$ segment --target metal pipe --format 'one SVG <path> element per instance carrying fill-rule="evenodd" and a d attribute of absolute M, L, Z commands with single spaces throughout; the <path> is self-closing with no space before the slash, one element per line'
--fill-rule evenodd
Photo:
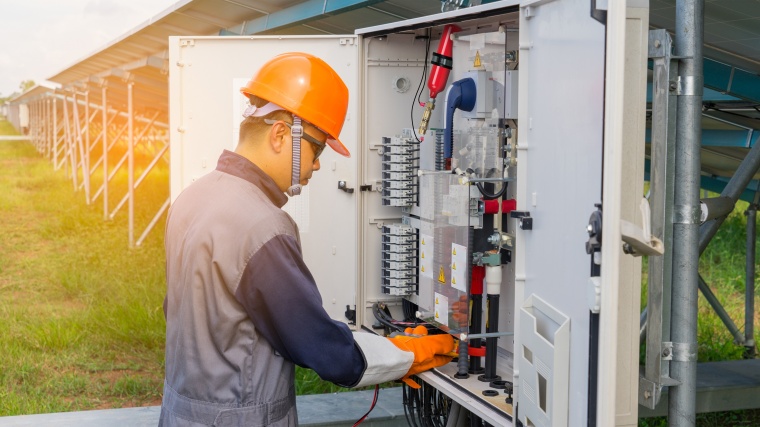
<path fill-rule="evenodd" d="M 128 239 L 130 248 L 134 247 L 134 138 L 133 119 L 134 115 L 133 98 L 133 86 L 135 85 L 131 82 L 127 84 L 128 92 L 128 194 L 129 199 L 128 214 Z"/>
<path fill-rule="evenodd" d="M 52 160 L 53 149 L 54 143 L 54 136 L 53 113 L 53 109 L 54 99 L 48 97 L 46 101 L 47 103 L 47 117 L 46 122 L 48 131 L 47 140 L 47 144 L 48 148 L 47 157 Z"/>
<path fill-rule="evenodd" d="M 86 176 L 85 184 L 86 200 L 88 205 L 91 203 L 91 187 L 90 183 L 92 176 L 90 166 L 91 158 L 90 135 L 90 126 L 96 114 L 94 111 L 92 118 L 89 113 L 89 90 L 85 90 L 85 107 L 84 118 L 86 121 L 84 129 L 84 134 L 83 141 L 85 154 L 86 158 L 85 158 L 83 174 Z"/>
<path fill-rule="evenodd" d="M 72 149 L 71 125 L 68 104 L 68 97 L 65 96 L 63 105 L 64 107 L 65 139 L 66 149 L 67 150 L 65 154 L 68 155 L 70 163 L 66 163 L 66 171 L 67 175 L 73 170 L 75 173 L 76 156 L 75 150 Z M 77 174 L 73 173 L 72 176 L 74 187 L 75 192 L 78 186 L 77 181 Z"/>
<path fill-rule="evenodd" d="M 58 110 L 57 106 L 58 104 L 58 100 L 55 96 L 52 101 L 53 105 L 53 129 L 54 133 L 53 140 L 53 158 L 54 170 L 58 170 L 60 168 L 60 164 L 58 162 L 58 154 L 59 152 L 58 147 L 59 143 L 58 132 Z"/>
<path fill-rule="evenodd" d="M 136 242 L 136 246 L 140 247 L 142 243 L 147 236 L 150 231 L 154 228 L 158 221 L 165 211 L 169 208 L 170 204 L 170 198 L 167 198 L 162 206 L 150 222 L 146 228 Z"/>
<path fill-rule="evenodd" d="M 51 121 L 50 112 L 50 100 L 46 97 L 43 101 L 43 121 L 45 125 L 44 128 L 44 132 L 43 136 L 44 140 L 44 156 L 48 159 L 50 152 L 50 125 Z"/>
<path fill-rule="evenodd" d="M 460 334 L 460 338 L 463 340 L 477 339 L 486 338 L 497 338 L 505 336 L 513 336 L 515 332 L 492 332 L 488 333 L 468 334 Z"/>
<path fill-rule="evenodd" d="M 756 191 L 753 203 L 749 207 L 746 212 L 747 216 L 746 249 L 746 269 L 745 292 L 745 336 L 744 343 L 745 349 L 744 358 L 754 358 L 756 354 L 754 336 L 754 316 L 755 312 L 754 305 L 755 291 L 755 269 L 756 247 L 756 221 L 758 205 L 760 202 L 760 191 Z"/>
<path fill-rule="evenodd" d="M 107 87 L 103 86 L 101 90 L 102 94 L 102 135 L 101 139 L 102 145 L 102 152 L 103 182 L 102 186 L 103 190 L 103 206 L 104 220 L 108 220 L 108 144 L 107 131 L 108 127 L 107 110 Z M 94 197 L 97 198 L 97 193 Z"/>
<path fill-rule="evenodd" d="M 700 221 L 702 223 L 717 218 L 725 216 L 732 212 L 735 206 L 735 200 L 728 197 L 721 196 L 716 198 L 705 198 L 700 201 L 701 214 Z"/>
<path fill-rule="evenodd" d="M 744 336 L 729 315 L 725 310 L 720 302 L 701 276 L 699 274 L 699 289 L 726 327 L 733 336 L 736 343 L 742 345 L 744 342 Z"/>
<path fill-rule="evenodd" d="M 704 31 L 704 0 L 677 0 L 676 7 L 675 56 L 679 56 L 679 81 L 681 86 L 678 100 L 676 150 L 674 213 L 673 235 L 674 239 L 671 327 L 671 337 L 674 347 L 674 356 L 670 366 L 671 377 L 681 384 L 670 388 L 668 413 L 669 424 L 674 427 L 695 426 L 696 411 L 697 323 L 698 311 L 699 207 L 700 174 L 701 118 L 703 83 L 703 57 L 702 50 Z"/>
<path fill-rule="evenodd" d="M 760 144 L 755 144 L 749 151 L 721 193 L 721 196 L 728 197 L 735 201 L 737 200 L 750 182 L 760 166 Z M 702 253 L 717 232 L 725 217 L 720 217 L 707 222 L 700 227 L 699 246 L 699 252 Z"/>
<path fill-rule="evenodd" d="M 82 176 L 85 193 L 86 204 L 89 205 L 90 203 L 89 168 L 88 156 L 85 151 L 85 142 L 83 136 L 84 132 L 81 125 L 78 103 L 73 103 L 73 112 L 75 120 L 76 142 L 80 157 L 79 161 L 75 166 L 75 174 L 78 174 L 78 170 L 79 164 L 81 164 L 82 170 Z"/>
<path fill-rule="evenodd" d="M 493 183 L 508 182 L 512 182 L 516 179 L 512 177 L 492 178 L 476 178 L 464 177 L 465 182 L 476 183 Z"/>
<path fill-rule="evenodd" d="M 641 312 L 640 317 L 640 326 L 639 339 L 639 343 L 642 344 L 644 343 L 646 339 L 647 323 L 648 323 L 647 318 L 648 318 L 647 313 L 647 307 L 644 307 L 644 310 Z"/>

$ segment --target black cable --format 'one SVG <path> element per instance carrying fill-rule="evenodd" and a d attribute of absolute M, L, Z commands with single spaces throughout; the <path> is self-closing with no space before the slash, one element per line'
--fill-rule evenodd
<path fill-rule="evenodd" d="M 410 392 L 412 393 L 412 403 L 414 411 L 421 427 L 425 427 L 424 419 L 422 416 L 422 412 L 421 408 L 422 408 L 421 398 L 419 390 L 415 390 L 410 388 Z"/>
<path fill-rule="evenodd" d="M 506 192 L 508 186 L 508 182 L 504 182 L 500 191 L 494 194 L 488 193 L 483 186 L 481 182 L 476 182 L 477 187 L 480 192 L 485 200 L 491 200 L 496 199 L 503 196 Z"/>
<path fill-rule="evenodd" d="M 369 409 L 357 422 L 353 424 L 353 427 L 356 427 L 364 421 L 365 421 L 368 416 L 370 413 L 374 408 L 376 404 L 378 399 L 379 389 L 379 385 L 378 383 L 375 387 L 374 396 L 373 400 Z"/>
<path fill-rule="evenodd" d="M 404 328 L 400 326 L 393 323 L 391 318 L 390 320 L 383 310 L 381 310 L 378 303 L 374 303 L 372 307 L 373 314 L 376 319 L 383 325 L 387 328 L 393 330 L 401 332 Z"/>
<path fill-rule="evenodd" d="M 413 113 L 414 111 L 415 101 L 419 104 L 421 103 L 420 96 L 424 91 L 423 84 L 427 76 L 429 48 L 430 48 L 431 32 L 428 28 L 428 33 L 426 37 L 425 54 L 423 68 L 423 72 L 417 89 L 415 92 L 415 96 L 412 101 L 410 112 L 411 127 L 415 138 L 417 144 L 420 144 L 422 142 L 419 138 L 416 132 L 416 128 Z M 411 142 L 415 143 L 415 141 Z"/>
<path fill-rule="evenodd" d="M 415 318 L 411 321 L 399 321 L 392 318 L 390 311 L 385 304 L 375 302 L 372 306 L 372 311 L 375 318 L 385 327 L 393 331 L 403 332 L 408 327 L 413 328 L 420 325 L 424 325 L 428 329 L 428 333 L 432 335 L 439 333 L 444 333 L 441 329 L 434 325 L 423 321 L 419 321 Z"/>
<path fill-rule="evenodd" d="M 508 182 L 503 182 L 502 186 L 499 192 L 492 194 L 485 190 L 482 182 L 476 182 L 476 185 L 485 200 L 492 200 L 500 197 L 504 195 L 507 189 Z M 489 178 L 493 176 L 492 173 L 495 169 L 491 169 L 487 175 L 486 173 L 486 178 Z M 472 169 L 468 168 L 466 173 L 471 173 L 475 172 Z"/>
<path fill-rule="evenodd" d="M 407 388 L 404 383 L 403 385 L 402 383 L 402 404 L 404 408 L 405 417 L 406 417 L 408 425 L 413 426 L 413 421 L 411 417 L 410 418 L 409 409 L 410 405 L 409 398 L 407 394 Z"/>
<path fill-rule="evenodd" d="M 424 62 L 423 69 L 423 78 L 418 86 L 417 90 L 415 93 L 416 99 L 418 104 L 421 103 L 420 97 L 423 92 L 422 85 L 427 76 L 426 75 L 428 66 L 428 62 L 429 50 L 432 36 L 432 32 L 430 28 L 428 28 L 426 37 L 426 46 Z"/>

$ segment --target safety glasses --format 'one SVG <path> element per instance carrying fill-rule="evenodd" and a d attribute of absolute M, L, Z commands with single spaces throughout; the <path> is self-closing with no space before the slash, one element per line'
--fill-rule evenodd
<path fill-rule="evenodd" d="M 315 150 L 314 159 L 315 163 L 319 157 L 327 146 L 327 144 L 319 141 L 313 137 L 308 135 L 301 129 L 301 138 L 316 146 Z M 279 120 L 264 119 L 264 122 L 269 125 L 275 124 Z M 292 130 L 292 125 L 285 121 L 281 121 L 287 126 Z"/>

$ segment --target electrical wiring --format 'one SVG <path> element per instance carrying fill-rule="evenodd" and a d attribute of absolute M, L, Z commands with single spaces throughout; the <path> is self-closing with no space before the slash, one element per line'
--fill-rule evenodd
<path fill-rule="evenodd" d="M 493 194 L 490 193 L 486 190 L 481 182 L 476 183 L 478 189 L 483 196 L 484 200 L 491 200 L 496 199 L 503 196 L 506 192 L 508 186 L 508 182 L 504 182 L 501 188 L 497 193 Z"/>
<path fill-rule="evenodd" d="M 500 190 L 496 193 L 491 193 L 486 190 L 482 182 L 476 182 L 476 186 L 485 200 L 491 200 L 496 199 L 502 197 L 506 193 L 508 186 L 508 182 L 503 183 Z M 471 174 L 475 171 L 469 168 L 465 171 L 469 174 Z M 486 177 L 490 177 L 493 171 L 492 169 Z"/>
<path fill-rule="evenodd" d="M 402 387 L 402 391 L 403 399 L 402 401 L 404 409 L 405 416 L 407 420 L 407 424 L 413 427 L 418 427 L 418 426 L 414 417 L 414 412 L 412 398 L 411 394 L 408 392 L 412 389 L 404 384 Z"/>
<path fill-rule="evenodd" d="M 370 413 L 374 408 L 377 402 L 379 393 L 379 384 L 377 384 L 376 386 L 375 384 L 374 397 L 372 403 L 369 409 L 357 422 L 353 424 L 353 427 L 355 427 L 362 423 L 362 422 L 366 420 L 366 419 Z"/>
<path fill-rule="evenodd" d="M 372 306 L 372 311 L 375 318 L 390 331 L 403 332 L 408 327 L 415 327 L 421 325 L 425 325 L 430 334 L 434 334 L 443 332 L 436 326 L 427 322 L 420 321 L 413 316 L 409 316 L 414 320 L 409 320 L 401 321 L 394 319 L 391 315 L 389 310 L 385 304 L 376 302 Z"/>
<path fill-rule="evenodd" d="M 410 113 L 411 126 L 415 139 L 414 143 L 420 144 L 422 142 L 419 138 L 416 132 L 416 128 L 414 118 L 414 112 L 415 100 L 418 105 L 422 104 L 420 97 L 424 91 L 423 84 L 427 77 L 428 65 L 428 57 L 430 48 L 431 34 L 430 28 L 425 38 L 426 40 L 425 49 L 425 55 L 422 75 L 416 91 L 415 92 L 415 96 L 412 101 Z"/>
<path fill-rule="evenodd" d="M 419 389 L 414 389 L 405 384 L 402 387 L 404 411 L 407 420 L 407 424 L 412 427 L 444 427 L 447 423 L 448 418 L 451 407 L 451 399 L 432 386 L 421 381 L 415 377 L 413 379 L 422 385 Z"/>

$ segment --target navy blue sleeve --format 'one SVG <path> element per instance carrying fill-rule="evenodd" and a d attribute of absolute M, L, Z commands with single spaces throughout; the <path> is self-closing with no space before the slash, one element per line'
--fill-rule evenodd
<path fill-rule="evenodd" d="M 259 333 L 284 357 L 300 366 L 313 369 L 322 379 L 346 386 L 352 386 L 360 380 L 366 367 L 364 357 L 356 345 L 350 330 L 344 323 L 331 319 L 322 306 L 322 300 L 313 277 L 304 262 L 297 241 L 291 236 L 279 235 L 269 241 L 249 260 L 236 293 L 237 299 L 245 308 Z"/>

